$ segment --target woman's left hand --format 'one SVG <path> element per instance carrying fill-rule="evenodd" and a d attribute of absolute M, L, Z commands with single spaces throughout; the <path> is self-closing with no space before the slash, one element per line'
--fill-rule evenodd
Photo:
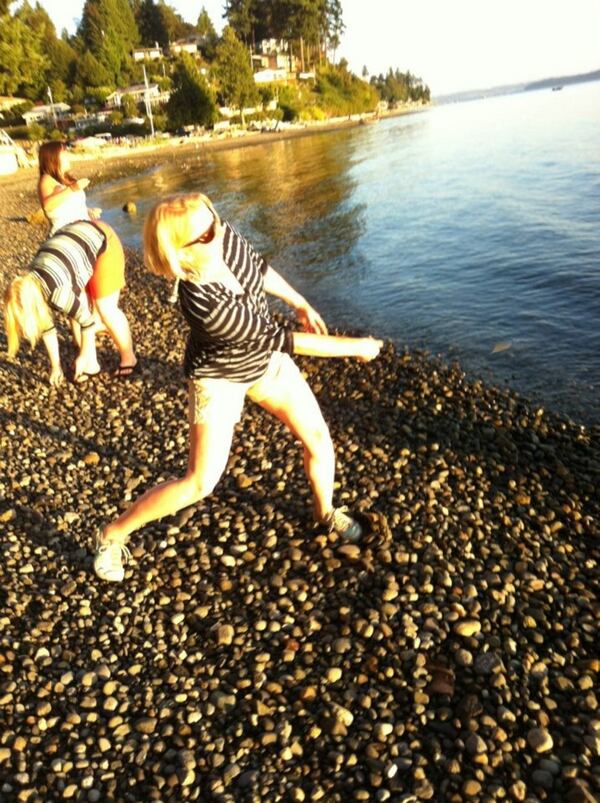
<path fill-rule="evenodd" d="M 296 311 L 298 319 L 304 331 L 309 333 L 320 334 L 327 334 L 328 332 L 327 327 L 320 315 L 308 303 L 307 306 L 299 307 Z"/>
<path fill-rule="evenodd" d="M 93 221 L 100 218 L 102 213 L 102 209 L 100 208 L 89 208 L 88 212 L 89 212 L 90 217 Z"/>

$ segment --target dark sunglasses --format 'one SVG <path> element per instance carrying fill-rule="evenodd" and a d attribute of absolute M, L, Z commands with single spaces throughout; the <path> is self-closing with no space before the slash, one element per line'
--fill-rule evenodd
<path fill-rule="evenodd" d="M 185 245 L 184 247 L 188 247 L 197 244 L 208 244 L 212 242 L 216 234 L 217 220 L 214 213 L 211 209 L 212 218 L 212 222 L 206 230 L 199 236 Z"/>

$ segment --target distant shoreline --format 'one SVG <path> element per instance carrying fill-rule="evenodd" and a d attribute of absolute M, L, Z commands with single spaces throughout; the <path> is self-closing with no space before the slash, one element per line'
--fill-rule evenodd
<path fill-rule="evenodd" d="M 112 167 L 115 162 L 128 161 L 137 163 L 146 159 L 148 168 L 161 161 L 162 156 L 171 154 L 175 150 L 182 153 L 195 152 L 199 150 L 218 151 L 261 145 L 282 140 L 338 131 L 359 126 L 365 123 L 375 123 L 379 120 L 419 113 L 430 109 L 432 104 L 415 106 L 408 106 L 380 113 L 378 117 L 374 114 L 335 118 L 321 123 L 311 122 L 301 127 L 297 127 L 270 132 L 258 131 L 231 132 L 221 135 L 205 135 L 201 137 L 173 137 L 162 143 L 143 144 L 135 147 L 114 146 L 108 145 L 96 151 L 83 154 L 73 154 L 76 165 L 75 173 L 80 163 L 88 165 L 93 171 L 96 178 L 100 178 L 108 160 Z M 20 168 L 16 173 L 0 176 L 0 184 L 8 184 L 25 179 L 37 172 L 37 164 L 27 168 Z"/>

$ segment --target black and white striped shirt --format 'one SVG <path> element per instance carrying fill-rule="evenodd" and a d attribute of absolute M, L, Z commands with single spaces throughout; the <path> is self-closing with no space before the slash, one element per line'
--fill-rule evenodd
<path fill-rule="evenodd" d="M 228 223 L 224 221 L 223 258 L 244 291 L 243 295 L 237 294 L 220 282 L 200 283 L 181 281 L 179 285 L 179 297 L 181 308 L 190 328 L 184 359 L 184 373 L 189 378 L 225 378 L 237 382 L 252 382 L 264 375 L 273 351 L 293 352 L 293 338 L 291 329 L 274 321 L 271 316 L 263 287 L 264 275 L 268 267 L 266 260 Z"/>
<path fill-rule="evenodd" d="M 106 246 L 106 235 L 90 221 L 78 221 L 65 226 L 44 242 L 32 260 L 31 269 L 40 280 L 45 297 L 52 308 L 64 313 L 85 328 L 93 323 L 93 318 L 85 288 L 91 278 L 96 260 Z"/>

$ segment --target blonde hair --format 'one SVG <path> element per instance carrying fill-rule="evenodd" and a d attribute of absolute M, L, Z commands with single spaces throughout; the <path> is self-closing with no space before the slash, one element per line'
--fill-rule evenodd
<path fill-rule="evenodd" d="M 16 355 L 22 338 L 27 339 L 34 348 L 45 331 L 52 327 L 53 323 L 50 311 L 42 290 L 41 282 L 32 271 L 23 275 L 18 276 L 9 284 L 4 293 L 4 308 L 5 326 L 8 343 L 8 353 L 11 358 Z"/>
<path fill-rule="evenodd" d="M 182 251 L 183 247 L 191 242 L 199 233 L 193 229 L 192 214 L 203 206 L 207 206 L 214 215 L 217 225 L 220 226 L 220 219 L 210 199 L 201 193 L 172 196 L 156 204 L 148 214 L 144 227 L 144 259 L 148 268 L 157 275 L 172 279 L 185 279 L 198 274 L 198 261 L 191 262 Z"/>

